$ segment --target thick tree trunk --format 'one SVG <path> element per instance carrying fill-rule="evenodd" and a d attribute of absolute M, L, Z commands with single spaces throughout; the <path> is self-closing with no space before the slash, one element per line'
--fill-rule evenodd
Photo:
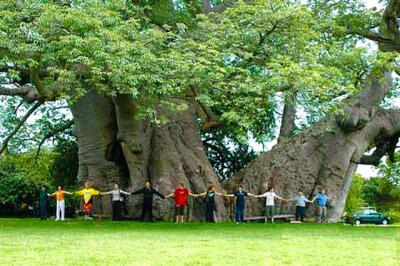
<path fill-rule="evenodd" d="M 115 143 L 117 132 L 117 126 L 115 118 L 115 111 L 112 102 L 104 97 L 94 93 L 88 93 L 71 106 L 75 124 L 74 133 L 77 138 L 79 150 L 78 152 L 79 160 L 78 182 L 81 186 L 85 181 L 90 181 L 95 188 L 103 190 L 107 190 L 111 188 L 110 184 L 121 182 L 122 172 L 118 164 L 109 159 L 111 150 Z M 101 201 L 97 200 L 95 206 L 96 211 L 111 213 L 111 205 L 109 199 L 103 198 Z"/>
<path fill-rule="evenodd" d="M 150 180 L 155 188 L 164 194 L 169 194 L 175 189 L 180 181 L 185 182 L 187 188 L 194 193 L 200 193 L 206 191 L 207 187 L 212 184 L 216 185 L 218 191 L 223 191 L 216 176 L 206 156 L 200 138 L 194 110 L 190 109 L 182 113 L 165 113 L 169 118 L 169 122 L 163 126 L 152 125 L 148 122 L 137 120 L 137 107 L 135 103 L 129 96 L 123 95 L 117 97 L 112 101 L 95 94 L 89 93 L 75 104 L 72 108 L 76 125 L 75 129 L 79 146 L 79 157 L 80 161 L 79 180 L 83 181 L 90 179 L 94 186 L 102 190 L 108 190 L 112 188 L 113 183 L 119 182 L 124 189 L 133 190 L 141 188 L 146 180 Z M 156 219 L 172 220 L 174 212 L 173 199 L 163 200 L 156 197 L 154 204 L 154 215 Z M 189 199 L 187 214 L 189 220 L 204 220 L 204 203 L 201 198 Z M 140 217 L 142 200 L 142 196 L 131 196 L 127 202 L 129 215 L 136 219 Z M 220 197 L 216 203 L 218 210 L 218 219 L 226 219 L 225 201 Z M 111 213 L 109 197 L 102 197 L 101 205 L 97 210 L 107 214 Z"/>
<path fill-rule="evenodd" d="M 284 106 L 282 116 L 282 120 L 279 135 L 278 142 L 280 142 L 285 139 L 290 137 L 293 136 L 295 128 L 296 112 L 296 97 L 297 93 L 295 91 L 294 93 L 285 97 L 284 102 Z"/>
<path fill-rule="evenodd" d="M 265 192 L 267 187 L 273 186 L 280 195 L 287 198 L 295 196 L 298 189 L 303 189 L 306 196 L 310 198 L 315 195 L 318 187 L 324 187 L 331 198 L 329 216 L 333 220 L 338 220 L 342 213 L 353 176 L 357 168 L 357 164 L 365 152 L 374 146 L 378 139 L 385 138 L 399 134 L 400 130 L 400 117 L 398 111 L 390 110 L 379 110 L 377 105 L 384 96 L 391 82 L 390 76 L 386 74 L 386 82 L 375 80 L 360 94 L 360 96 L 345 107 L 346 113 L 339 119 L 333 115 L 327 117 L 299 135 L 283 141 L 276 145 L 272 150 L 258 158 L 235 176 L 226 187 L 230 191 L 235 185 L 242 184 L 249 192 L 258 194 Z M 258 199 L 251 199 L 248 208 L 248 215 L 259 215 L 263 209 L 263 202 Z M 292 213 L 294 208 L 292 204 L 279 202 L 277 209 L 283 213 Z M 370 98 L 366 99 L 367 91 L 373 92 Z"/>

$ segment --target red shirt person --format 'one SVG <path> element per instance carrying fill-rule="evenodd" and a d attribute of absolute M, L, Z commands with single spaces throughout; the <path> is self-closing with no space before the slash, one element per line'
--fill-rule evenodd
<path fill-rule="evenodd" d="M 177 187 L 179 188 L 175 189 L 174 194 L 173 192 L 175 199 L 175 206 L 186 206 L 187 204 L 187 198 L 189 195 L 189 190 L 183 187 Z"/>
<path fill-rule="evenodd" d="M 165 197 L 168 198 L 174 196 L 175 200 L 175 209 L 176 223 L 180 223 L 179 222 L 183 223 L 184 221 L 184 213 L 185 207 L 187 204 L 187 197 L 189 196 L 198 197 L 198 195 L 194 194 L 192 194 L 189 190 L 184 187 L 184 182 L 180 182 L 179 186 L 174 191 L 174 192 L 167 196 Z"/>

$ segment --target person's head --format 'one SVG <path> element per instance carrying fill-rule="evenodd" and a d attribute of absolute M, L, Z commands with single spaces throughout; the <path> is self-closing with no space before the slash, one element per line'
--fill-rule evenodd
<path fill-rule="evenodd" d="M 303 191 L 304 190 L 300 189 L 299 188 L 298 193 L 300 196 L 303 195 Z"/>
<path fill-rule="evenodd" d="M 323 194 L 325 194 L 326 190 L 323 188 L 322 188 L 320 193 Z"/>
<path fill-rule="evenodd" d="M 185 183 L 184 182 L 180 182 L 179 185 L 180 188 L 184 188 L 185 187 Z"/>
<path fill-rule="evenodd" d="M 58 186 L 58 191 L 61 191 L 62 189 L 62 187 L 60 186 Z"/>
<path fill-rule="evenodd" d="M 215 190 L 215 186 L 214 185 L 210 185 L 212 186 L 209 186 L 208 190 L 212 192 L 216 191 Z"/>
<path fill-rule="evenodd" d="M 119 189 L 119 186 L 116 182 L 114 185 L 114 189 L 117 190 Z"/>
<path fill-rule="evenodd" d="M 243 186 L 241 185 L 240 184 L 237 188 L 237 189 L 240 193 L 243 189 Z"/>
<path fill-rule="evenodd" d="M 152 187 L 151 186 L 151 182 L 150 181 L 146 181 L 145 183 L 145 187 L 148 188 Z"/>
<path fill-rule="evenodd" d="M 89 188 L 89 181 L 86 181 L 84 184 L 85 188 Z"/>
<path fill-rule="evenodd" d="M 268 190 L 270 192 L 274 192 L 274 188 L 273 187 L 269 187 Z"/>

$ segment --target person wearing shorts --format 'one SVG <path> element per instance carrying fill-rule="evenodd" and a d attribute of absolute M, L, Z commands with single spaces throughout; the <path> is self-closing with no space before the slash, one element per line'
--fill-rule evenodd
<path fill-rule="evenodd" d="M 93 196 L 97 196 L 100 195 L 100 191 L 94 189 L 89 187 L 89 183 L 87 182 L 85 182 L 85 188 L 74 193 L 78 196 L 83 196 L 83 211 L 86 219 L 91 219 L 93 218 Z"/>
<path fill-rule="evenodd" d="M 184 182 L 180 182 L 179 186 L 175 190 L 174 192 L 167 196 L 166 197 L 166 198 L 173 197 L 175 198 L 175 211 L 176 223 L 183 223 L 184 221 L 184 216 L 185 208 L 187 205 L 187 198 L 188 196 L 199 197 L 197 196 L 199 195 L 193 194 L 186 188 L 185 187 Z"/>

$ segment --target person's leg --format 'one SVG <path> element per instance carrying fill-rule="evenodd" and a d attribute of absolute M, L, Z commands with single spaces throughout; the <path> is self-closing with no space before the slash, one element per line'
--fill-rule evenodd
<path fill-rule="evenodd" d="M 112 221 L 115 221 L 116 220 L 117 212 L 117 201 L 112 201 Z"/>
<path fill-rule="evenodd" d="M 46 219 L 45 216 L 45 212 L 46 206 L 44 204 L 40 204 L 40 218 L 41 220 L 45 220 Z"/>
<path fill-rule="evenodd" d="M 241 223 L 245 222 L 244 221 L 244 216 L 245 208 L 243 207 L 241 208 L 239 209 L 241 209 L 240 212 L 239 218 Z"/>
<path fill-rule="evenodd" d="M 60 206 L 61 216 L 61 220 L 64 221 L 65 219 L 65 201 L 63 200 L 61 201 L 60 202 Z"/>
<path fill-rule="evenodd" d="M 318 206 L 318 217 L 319 215 L 318 219 L 319 217 L 319 222 L 322 223 L 323 221 L 323 217 L 322 219 L 323 215 L 323 206 Z"/>
<path fill-rule="evenodd" d="M 275 206 L 269 206 L 271 207 L 270 210 L 271 219 L 271 223 L 274 223 L 275 210 Z"/>
<path fill-rule="evenodd" d="M 296 206 L 295 213 L 295 220 L 298 221 L 300 216 L 300 207 L 298 206 Z"/>
<path fill-rule="evenodd" d="M 122 220 L 122 211 L 123 205 L 122 207 L 123 202 L 122 201 L 118 201 L 117 208 L 117 220 L 120 221 Z"/>
<path fill-rule="evenodd" d="M 304 222 L 305 214 L 305 207 L 300 207 L 301 209 L 301 213 L 300 211 L 301 215 L 301 221 Z"/>
<path fill-rule="evenodd" d="M 56 204 L 56 220 L 57 222 L 60 218 L 60 203 L 57 199 Z"/>
<path fill-rule="evenodd" d="M 327 208 L 328 207 L 324 206 L 323 207 L 322 217 L 321 217 L 323 222 L 326 222 L 327 212 Z"/>
<path fill-rule="evenodd" d="M 240 220 L 239 215 L 240 217 L 240 212 L 239 207 L 236 207 L 235 210 L 235 219 L 236 223 L 239 223 Z"/>

